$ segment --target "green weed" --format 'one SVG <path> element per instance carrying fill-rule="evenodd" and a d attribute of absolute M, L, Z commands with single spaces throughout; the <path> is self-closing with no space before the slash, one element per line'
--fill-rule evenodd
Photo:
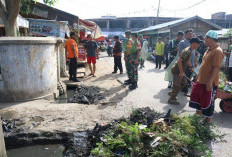
<path fill-rule="evenodd" d="M 132 123 L 129 121 L 124 121 L 114 126 L 114 128 L 108 132 L 91 152 L 94 156 L 103 157 L 113 156 L 136 157 L 154 157 L 159 156 L 159 157 L 182 156 L 203 156 L 210 157 L 212 153 L 210 149 L 207 147 L 206 143 L 211 140 L 221 139 L 224 138 L 220 135 L 218 135 L 211 130 L 215 127 L 203 123 L 203 119 L 199 115 L 181 117 L 176 115 L 172 115 L 171 118 L 172 122 L 169 121 L 168 123 L 162 120 L 158 123 L 155 122 L 149 127 L 141 129 L 141 124 L 136 123 Z M 156 147 L 152 147 L 151 144 L 158 137 L 160 137 L 159 143 Z M 136 117 L 142 116 L 137 112 L 135 112 Z"/>

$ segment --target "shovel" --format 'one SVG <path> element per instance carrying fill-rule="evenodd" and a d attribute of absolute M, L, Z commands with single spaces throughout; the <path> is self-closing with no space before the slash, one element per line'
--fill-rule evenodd
<path fill-rule="evenodd" d="M 184 76 L 187 80 L 191 82 L 192 85 L 195 83 L 189 78 L 185 75 Z"/>

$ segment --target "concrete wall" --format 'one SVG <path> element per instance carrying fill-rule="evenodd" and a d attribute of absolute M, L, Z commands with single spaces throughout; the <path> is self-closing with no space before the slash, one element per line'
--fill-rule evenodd
<path fill-rule="evenodd" d="M 3 133 L 2 126 L 1 115 L 0 117 L 0 157 L 6 157 L 6 154 L 5 145 Z"/>
<path fill-rule="evenodd" d="M 23 101 L 30 100 L 51 95 L 57 90 L 57 55 L 55 49 L 55 45 L 57 42 L 56 38 L 52 38 L 44 37 L 40 38 L 36 37 L 17 37 L 13 38 L 9 37 L 0 38 L 0 62 L 2 70 L 2 81 L 0 81 L 0 102 L 4 102 Z"/>
<path fill-rule="evenodd" d="M 59 47 L 60 62 L 60 76 L 62 77 L 66 77 L 70 75 L 67 74 L 66 67 L 66 63 L 65 48 L 65 42 L 64 42 L 60 44 Z"/>

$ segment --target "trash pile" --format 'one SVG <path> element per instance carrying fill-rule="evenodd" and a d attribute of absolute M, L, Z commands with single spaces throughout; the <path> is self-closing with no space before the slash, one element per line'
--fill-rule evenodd
<path fill-rule="evenodd" d="M 19 126 L 23 125 L 25 123 L 19 119 L 8 120 L 4 119 L 1 118 L 2 122 L 2 124 L 3 132 L 5 136 L 12 133 L 12 132 L 16 132 L 16 133 L 21 131 Z"/>
<path fill-rule="evenodd" d="M 100 100 L 102 100 L 106 97 L 99 91 L 101 91 L 100 88 L 93 86 L 88 86 L 90 87 L 84 86 L 80 86 L 80 87 L 76 89 L 74 96 L 67 101 L 70 103 L 74 103 L 91 104 L 98 104 Z"/>
<path fill-rule="evenodd" d="M 122 119 L 117 122 L 112 123 L 108 125 L 102 126 L 97 125 L 94 129 L 93 132 L 91 139 L 95 139 L 90 142 L 93 148 L 90 155 L 102 157 L 135 156 L 141 156 L 145 157 L 156 156 L 210 156 L 212 152 L 205 144 L 210 140 L 214 140 L 218 138 L 222 139 L 222 136 L 215 134 L 211 129 L 213 128 L 209 124 L 205 123 L 203 119 L 198 115 L 181 117 L 176 115 L 172 115 L 170 110 L 164 115 L 162 115 L 149 108 L 142 108 L 134 111 L 131 115 L 129 119 Z"/>
<path fill-rule="evenodd" d="M 218 87 L 220 90 L 224 90 L 226 92 L 232 93 L 232 82 L 228 81 L 225 74 L 221 72 L 220 71 L 219 78 L 219 87 Z"/>

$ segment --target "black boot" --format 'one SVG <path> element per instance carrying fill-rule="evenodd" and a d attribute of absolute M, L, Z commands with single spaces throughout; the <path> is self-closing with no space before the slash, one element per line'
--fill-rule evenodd
<path fill-rule="evenodd" d="M 79 81 L 76 77 L 71 80 L 74 82 L 80 82 L 80 79 Z"/>
<path fill-rule="evenodd" d="M 70 81 L 73 80 L 73 77 L 70 75 L 69 79 Z"/>
<path fill-rule="evenodd" d="M 130 79 L 124 81 L 124 85 L 128 85 L 132 83 Z"/>
<path fill-rule="evenodd" d="M 130 90 L 133 90 L 137 88 L 138 87 L 137 82 L 135 82 L 131 83 L 131 85 L 129 87 Z"/>

